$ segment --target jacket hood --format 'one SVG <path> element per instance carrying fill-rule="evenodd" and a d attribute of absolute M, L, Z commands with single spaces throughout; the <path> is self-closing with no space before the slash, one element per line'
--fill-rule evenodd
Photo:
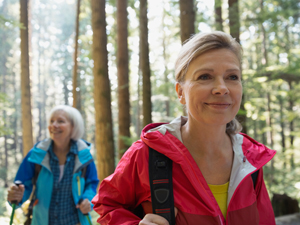
<path fill-rule="evenodd" d="M 37 143 L 30 152 L 30 156 L 28 160 L 33 163 L 39 164 L 51 171 L 50 164 L 50 157 L 48 153 L 48 151 L 52 146 L 53 139 L 47 138 Z M 75 160 L 74 173 L 82 168 L 82 167 L 87 165 L 93 161 L 92 155 L 90 153 L 91 148 L 92 144 L 82 139 L 80 139 L 76 141 L 72 140 L 71 143 L 72 145 L 76 145 L 78 152 L 78 153 L 75 158 Z"/>
<path fill-rule="evenodd" d="M 178 161 L 178 157 L 180 157 L 188 151 L 183 144 L 181 133 L 181 126 L 187 122 L 187 117 L 182 116 L 178 117 L 169 123 L 153 123 L 148 125 L 143 129 L 141 134 L 141 138 L 145 144 L 159 152 L 161 152 L 174 161 Z M 233 136 L 233 149 L 235 156 L 239 158 L 239 161 L 243 161 L 247 160 L 255 169 L 261 168 L 261 167 L 271 160 L 276 153 L 276 151 L 270 149 L 245 134 L 241 133 Z"/>

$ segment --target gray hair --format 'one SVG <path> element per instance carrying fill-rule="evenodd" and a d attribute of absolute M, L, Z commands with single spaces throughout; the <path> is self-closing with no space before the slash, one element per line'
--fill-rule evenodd
<path fill-rule="evenodd" d="M 71 139 L 75 140 L 75 141 L 83 137 L 84 131 L 84 122 L 81 114 L 76 108 L 66 105 L 57 105 L 59 106 L 55 106 L 50 112 L 49 117 L 48 123 L 49 122 L 52 116 L 58 111 L 64 111 L 67 115 L 67 117 L 70 121 L 73 126 L 72 134 L 71 135 Z"/>
<path fill-rule="evenodd" d="M 227 49 L 232 51 L 237 57 L 240 63 L 240 68 L 243 54 L 243 50 L 240 44 L 230 35 L 220 31 L 214 31 L 209 33 L 199 33 L 194 35 L 184 43 L 180 51 L 175 64 L 175 78 L 178 83 L 184 83 L 186 73 L 188 69 L 189 65 L 194 59 L 203 54 L 209 51 L 219 49 Z M 231 136 L 241 131 L 242 127 L 235 117 L 232 121 L 227 124 L 226 128 L 226 132 Z"/>

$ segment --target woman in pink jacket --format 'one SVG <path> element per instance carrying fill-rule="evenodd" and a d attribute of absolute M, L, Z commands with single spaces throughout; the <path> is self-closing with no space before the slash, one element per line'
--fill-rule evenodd
<path fill-rule="evenodd" d="M 176 221 L 176 225 L 275 225 L 275 221 L 273 211 L 263 178 L 263 166 L 275 156 L 275 151 L 271 150 L 241 132 L 241 126 L 235 117 L 240 107 L 242 96 L 242 71 L 241 67 L 242 53 L 241 47 L 230 35 L 216 31 L 216 32 L 197 34 L 184 44 L 180 52 L 175 66 L 176 84 L 176 90 L 180 103 L 186 107 L 187 117 L 179 117 L 167 124 L 150 124 L 143 129 L 140 140 L 134 143 L 124 155 L 120 161 L 114 173 L 102 181 L 98 194 L 93 198 L 94 210 L 101 215 L 98 221 L 101 225 L 169 225 L 168 221 L 158 214 L 153 214 L 151 206 L 151 195 L 149 181 L 149 147 L 165 155 L 173 161 L 173 190 Z M 144 215 L 142 219 L 135 215 L 134 211 L 139 205 L 143 205 Z M 258 175 L 255 183 L 250 175 L 257 171 Z"/>

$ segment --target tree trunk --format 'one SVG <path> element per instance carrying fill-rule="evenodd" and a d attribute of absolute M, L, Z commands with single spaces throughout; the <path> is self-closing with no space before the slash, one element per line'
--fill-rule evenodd
<path fill-rule="evenodd" d="M 269 131 L 268 134 L 268 144 L 272 150 L 274 146 L 273 129 L 273 125 L 271 107 L 271 101 L 270 94 L 268 91 L 267 96 L 267 106 L 268 114 L 267 123 Z M 270 181 L 270 186 L 273 183 L 274 179 L 274 157 L 271 161 Z"/>
<path fill-rule="evenodd" d="M 13 107 L 15 110 L 14 116 L 13 119 L 12 125 L 14 129 L 13 131 L 14 139 L 13 150 L 14 148 L 14 159 L 16 164 L 19 164 L 18 158 L 17 157 L 19 145 L 18 142 L 19 144 L 18 127 L 19 129 L 18 122 L 18 112 L 20 111 L 19 109 L 20 107 L 18 103 L 17 105 L 18 99 L 16 92 L 17 94 L 17 83 L 18 77 L 17 79 L 17 74 L 13 72 L 13 77 L 12 84 L 13 82 L 14 100 Z"/>
<path fill-rule="evenodd" d="M 114 172 L 114 149 L 113 132 L 111 108 L 111 100 L 110 83 L 108 75 L 108 54 L 106 46 L 107 46 L 106 25 L 105 4 L 105 0 L 91 0 L 92 14 L 93 42 L 93 54 L 94 66 L 93 70 L 94 78 L 94 95 L 95 115 L 96 131 L 95 129 L 96 136 L 97 164 L 98 177 L 101 180 Z"/>
<path fill-rule="evenodd" d="M 229 8 L 229 16 L 230 34 L 231 36 L 236 39 L 237 42 L 240 43 L 240 22 L 239 13 L 238 0 L 228 0 Z M 243 95 L 242 98 L 241 106 L 240 107 L 240 111 L 237 116 L 238 121 L 240 122 L 243 128 L 242 132 L 245 133 L 247 133 L 247 129 L 246 122 L 247 119 L 245 105 L 244 107 L 245 101 L 245 95 Z"/>
<path fill-rule="evenodd" d="M 194 34 L 195 34 L 195 19 L 194 4 L 194 0 L 181 0 L 179 1 L 180 5 L 180 28 L 181 42 L 182 44 L 186 41 Z M 186 115 L 186 110 L 184 106 L 182 108 L 182 112 L 185 117 Z"/>
<path fill-rule="evenodd" d="M 267 36 L 266 38 L 266 33 L 263 23 L 263 21 L 261 21 L 262 37 L 263 41 L 262 42 L 263 46 L 262 50 L 263 48 L 263 59 L 262 64 L 266 66 L 268 66 L 268 56 L 267 52 L 268 53 L 266 44 Z M 261 15 L 264 15 L 264 10 L 263 3 L 264 5 L 264 0 L 260 0 L 260 3 Z"/>
<path fill-rule="evenodd" d="M 81 108 L 79 108 L 80 104 L 80 99 L 78 94 L 76 94 L 80 92 L 79 80 L 78 73 L 78 63 L 77 59 L 78 55 L 78 48 L 79 30 L 79 25 L 80 7 L 80 0 L 77 0 L 77 9 L 76 20 L 75 39 L 75 44 L 74 59 L 73 78 L 73 88 L 72 92 L 73 96 L 73 107 L 81 111 Z"/>
<path fill-rule="evenodd" d="M 20 0 L 20 23 L 24 25 L 24 29 L 20 29 L 21 49 L 21 98 L 22 114 L 23 148 L 23 155 L 25 156 L 33 146 L 32 124 L 31 103 L 30 79 L 29 66 L 29 54 L 28 21 L 28 4 L 29 0 Z"/>
<path fill-rule="evenodd" d="M 286 148 L 285 133 L 284 131 L 285 129 L 284 116 L 283 107 L 284 109 L 282 96 L 278 96 L 280 107 L 280 119 L 281 133 L 280 131 L 281 135 L 281 142 L 283 157 L 283 163 L 284 161 L 283 166 L 285 170 L 286 167 L 286 163 L 285 152 Z"/>
<path fill-rule="evenodd" d="M 230 31 L 230 35 L 236 39 L 236 41 L 240 43 L 240 22 L 239 13 L 238 0 L 228 0 L 229 10 L 229 21 Z"/>
<path fill-rule="evenodd" d="M 294 119 L 293 117 L 289 124 L 290 130 L 290 145 L 291 153 L 290 164 L 292 169 L 296 168 L 295 167 L 294 156 L 294 124 Z M 292 112 L 293 112 L 294 102 L 292 94 L 293 90 L 292 80 L 288 82 L 289 86 L 289 111 Z"/>
<path fill-rule="evenodd" d="M 140 84 L 142 79 L 141 76 L 141 69 L 139 69 L 138 75 L 137 94 L 137 111 L 136 115 L 137 114 L 135 118 L 136 118 L 136 133 L 138 137 L 141 131 L 141 108 L 142 108 L 140 103 L 141 99 L 141 86 Z M 141 67 L 141 63 L 139 63 L 140 65 Z"/>
<path fill-rule="evenodd" d="M 215 7 L 214 5 L 215 13 L 215 24 L 216 30 L 223 31 L 223 27 L 222 10 L 222 0 L 215 0 Z"/>
<path fill-rule="evenodd" d="M 150 77 L 151 75 L 149 59 L 149 53 L 148 32 L 148 28 L 147 7 L 147 0 L 140 0 L 140 45 L 141 69 L 143 80 L 143 91 L 142 89 L 143 95 L 143 125 L 145 126 L 150 123 L 152 122 L 151 111 L 152 113 L 151 96 L 151 82 Z"/>
<path fill-rule="evenodd" d="M 180 26 L 181 38 L 181 42 L 183 43 L 192 36 L 195 32 L 195 19 L 194 4 L 194 0 L 180 0 Z"/>
<path fill-rule="evenodd" d="M 64 104 L 67 105 L 68 105 L 68 101 L 69 91 L 67 85 L 67 81 L 68 80 L 64 79 L 63 79 L 62 83 L 63 81 L 63 86 L 64 100 Z"/>
<path fill-rule="evenodd" d="M 128 41 L 128 32 L 127 7 L 128 3 L 127 0 L 118 0 L 117 3 L 117 63 L 118 85 L 118 107 L 119 111 L 118 116 L 119 128 L 118 145 L 119 153 L 119 158 L 121 158 L 125 151 L 129 148 L 128 141 L 126 143 L 126 138 L 130 138 L 130 114 L 129 91 L 129 74 Z"/>
<path fill-rule="evenodd" d="M 4 174 L 3 172 L 4 187 L 7 188 L 8 186 L 7 174 L 8 172 L 8 148 L 7 144 L 9 126 L 7 116 L 6 108 L 3 108 L 2 115 L 3 113 L 3 117 L 4 139 Z M 6 89 L 7 83 L 7 79 L 6 81 L 7 75 L 7 66 L 6 68 L 7 59 L 8 58 L 4 57 L 2 63 L 2 70 L 1 72 L 3 77 L 3 81 L 1 91 L 4 95 L 6 95 L 8 94 Z M 2 38 L 6 40 L 6 35 Z"/>
<path fill-rule="evenodd" d="M 42 99 L 43 93 L 44 92 L 41 87 L 42 86 L 41 77 L 41 65 L 40 61 L 39 61 L 37 65 L 38 81 L 38 91 L 39 95 L 37 97 L 38 119 L 39 117 L 38 124 L 38 134 L 36 138 L 36 140 L 37 142 L 42 140 L 42 133 L 43 129 L 42 118 L 42 112 L 44 107 L 42 107 L 43 103 Z M 39 44 L 38 46 L 38 53 L 37 57 L 40 59 L 42 50 Z M 41 32 L 39 28 L 38 30 L 38 41 L 40 44 L 41 38 Z"/>
<path fill-rule="evenodd" d="M 168 73 L 169 73 L 167 65 L 168 63 L 166 49 L 167 49 L 166 44 L 166 40 L 167 36 L 165 30 L 165 17 L 166 13 L 165 9 L 163 9 L 162 24 L 162 30 L 163 34 L 162 43 L 163 50 L 164 68 L 164 77 L 165 87 L 164 94 L 166 98 L 165 102 L 165 106 L 166 116 L 168 119 L 170 116 L 170 100 L 169 95 L 170 97 L 169 88 L 169 84 Z"/>

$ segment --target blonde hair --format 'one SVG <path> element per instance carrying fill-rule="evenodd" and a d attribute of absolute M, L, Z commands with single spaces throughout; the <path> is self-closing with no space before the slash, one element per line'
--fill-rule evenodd
<path fill-rule="evenodd" d="M 189 65 L 194 59 L 203 54 L 209 51 L 219 49 L 228 49 L 232 51 L 237 57 L 240 63 L 241 68 L 241 64 L 243 52 L 241 45 L 230 35 L 220 31 L 214 31 L 209 33 L 199 33 L 194 35 L 184 43 L 180 51 L 175 64 L 175 78 L 178 83 L 184 83 L 186 73 L 188 69 Z M 231 136 L 241 131 L 242 127 L 235 117 L 232 121 L 227 124 L 226 128 L 226 132 Z"/>
<path fill-rule="evenodd" d="M 50 112 L 48 121 L 50 121 L 50 120 L 54 114 L 58 111 L 64 111 L 67 115 L 68 118 L 73 126 L 72 134 L 71 135 L 71 139 L 75 140 L 76 141 L 81 138 L 83 137 L 84 131 L 84 122 L 81 114 L 76 108 L 66 105 L 57 105 L 59 106 L 55 106 Z"/>

